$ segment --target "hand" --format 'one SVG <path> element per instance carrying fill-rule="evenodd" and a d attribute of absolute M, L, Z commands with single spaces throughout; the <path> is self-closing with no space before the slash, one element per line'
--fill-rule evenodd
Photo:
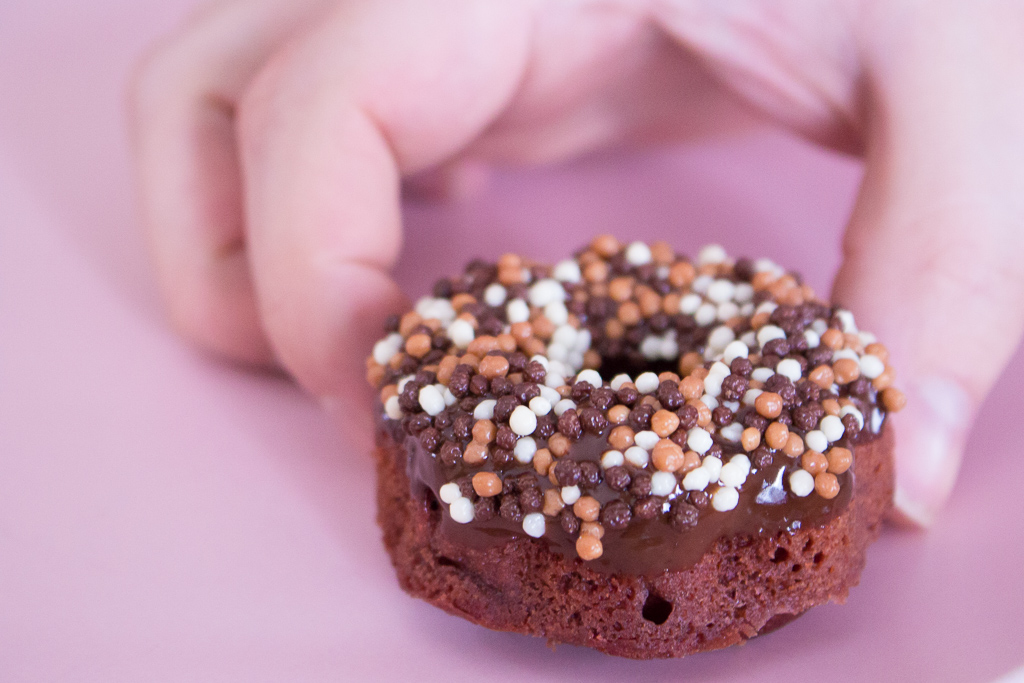
<path fill-rule="evenodd" d="M 577 2 L 236 0 L 210 7 L 153 54 L 142 69 L 133 96 L 143 204 L 163 289 L 175 324 L 201 344 L 241 362 L 282 365 L 311 391 L 322 396 L 351 394 L 362 383 L 363 359 L 385 315 L 401 306 L 402 296 L 389 274 L 401 242 L 399 199 L 401 179 L 426 173 L 454 184 L 482 161 L 547 162 L 614 143 L 700 137 L 767 118 L 823 145 L 864 156 L 867 171 L 844 241 L 845 258 L 832 295 L 889 345 L 911 403 L 898 419 L 898 507 L 911 519 L 928 524 L 951 489 L 973 416 L 1018 343 L 1024 326 L 1024 48 L 1018 37 L 1024 14 L 1020 3 L 834 1 L 829 3 L 694 0 Z"/>

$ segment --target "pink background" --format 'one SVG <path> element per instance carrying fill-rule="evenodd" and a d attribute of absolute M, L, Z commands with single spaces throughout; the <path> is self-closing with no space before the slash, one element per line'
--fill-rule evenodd
<path fill-rule="evenodd" d="M 486 631 L 407 597 L 398 588 L 374 523 L 373 476 L 358 424 L 334 428 L 319 407 L 286 381 L 239 371 L 211 360 L 174 337 L 161 317 L 135 214 L 122 102 L 126 74 L 142 48 L 180 19 L 185 2 L 4 0 L 0 13 L 0 681 L 140 681 L 429 680 L 515 679 L 787 681 L 815 676 L 823 680 L 984 681 L 1024 664 L 1024 469 L 1019 432 L 1024 360 L 1018 355 L 983 412 L 952 499 L 929 534 L 887 530 L 846 607 L 822 607 L 778 633 L 739 648 L 679 661 L 636 663 L 566 646 L 552 653 L 541 640 Z M 838 258 L 839 229 L 855 195 L 858 166 L 778 136 L 767 136 L 655 153 L 597 157 L 545 172 L 502 174 L 487 194 L 459 206 L 409 206 L 409 237 L 401 277 L 410 294 L 422 294 L 433 273 L 450 271 L 470 257 L 517 249 L 540 255 L 540 236 L 561 235 L 551 252 L 563 255 L 596 230 L 672 240 L 686 250 L 708 241 L 801 267 L 815 286 L 825 290 Z"/>

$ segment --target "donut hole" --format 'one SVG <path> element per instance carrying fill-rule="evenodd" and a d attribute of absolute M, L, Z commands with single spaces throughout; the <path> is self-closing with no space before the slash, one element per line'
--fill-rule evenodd
<path fill-rule="evenodd" d="M 785 562 L 789 559 L 789 554 L 788 550 L 782 547 L 778 547 L 775 552 L 772 558 L 771 557 L 771 562 L 777 564 Z"/>
<path fill-rule="evenodd" d="M 644 603 L 642 610 L 642 617 L 646 620 L 656 625 L 664 624 L 667 621 L 673 610 L 673 604 L 656 593 L 649 593 Z"/>

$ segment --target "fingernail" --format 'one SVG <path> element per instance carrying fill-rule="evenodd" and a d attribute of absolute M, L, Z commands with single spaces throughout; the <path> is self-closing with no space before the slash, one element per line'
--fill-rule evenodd
<path fill-rule="evenodd" d="M 970 424 L 971 410 L 970 395 L 955 381 L 944 377 L 932 376 L 919 379 L 907 388 L 908 403 L 906 408 L 892 418 L 896 434 L 896 490 L 894 496 L 895 509 L 909 522 L 922 527 L 931 526 L 950 494 L 958 472 L 965 438 Z"/>

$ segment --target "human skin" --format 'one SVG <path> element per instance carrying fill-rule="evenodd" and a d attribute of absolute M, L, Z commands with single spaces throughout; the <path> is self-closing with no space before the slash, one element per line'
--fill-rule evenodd
<path fill-rule="evenodd" d="M 151 53 L 139 70 L 132 96 L 134 133 L 144 216 L 170 318 L 185 335 L 221 355 L 249 364 L 284 367 L 307 390 L 333 404 L 365 405 L 362 359 L 387 316 L 405 302 L 389 272 L 401 246 L 400 196 L 403 180 L 455 192 L 474 183 L 488 163 L 542 164 L 608 146 L 691 140 L 768 122 L 781 125 L 818 144 L 864 158 L 866 171 L 843 241 L 843 258 L 832 296 L 888 344 L 909 404 L 894 423 L 898 442 L 896 506 L 906 520 L 929 525 L 950 493 L 973 418 L 1024 333 L 1024 5 L 1018 2 L 817 0 L 605 0 L 496 2 L 492 0 L 236 0 L 208 6 Z"/>

